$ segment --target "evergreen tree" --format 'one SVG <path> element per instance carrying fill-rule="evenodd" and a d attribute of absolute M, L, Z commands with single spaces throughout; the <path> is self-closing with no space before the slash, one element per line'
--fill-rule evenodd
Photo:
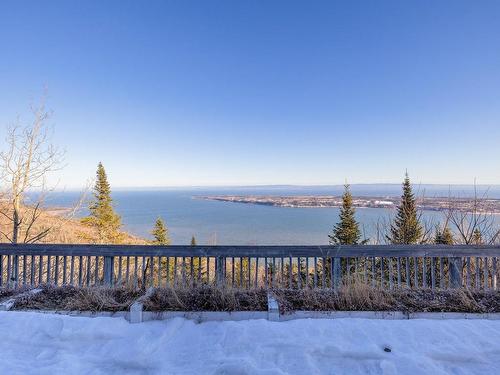
<path fill-rule="evenodd" d="M 99 243 L 115 243 L 120 242 L 120 237 L 121 219 L 119 215 L 115 213 L 112 203 L 111 192 L 110 186 L 108 182 L 105 170 L 101 162 L 100 162 L 97 169 L 95 187 L 94 185 L 93 192 L 94 197 L 89 206 L 90 216 L 81 220 L 85 223 L 89 224 L 97 229 L 98 239 Z"/>
<path fill-rule="evenodd" d="M 361 236 L 358 223 L 355 218 L 355 210 L 352 204 L 352 196 L 348 184 L 346 184 L 342 199 L 343 203 L 340 212 L 340 222 L 335 225 L 329 237 L 331 245 L 353 245 L 358 244 Z"/>
<path fill-rule="evenodd" d="M 155 222 L 154 228 L 151 232 L 154 238 L 152 242 L 153 245 L 161 245 L 165 246 L 170 245 L 170 240 L 168 234 L 168 230 L 164 220 L 159 216 Z M 170 260 L 170 258 L 168 262 L 163 256 L 161 259 L 161 269 L 167 268 L 168 266 L 169 270 L 168 271 L 170 275 L 173 275 L 174 269 L 173 264 Z M 148 257 L 144 273 L 143 277 L 145 281 L 146 279 L 148 270 L 150 265 L 150 261 Z M 161 272 L 159 268 L 157 272 Z"/>
<path fill-rule="evenodd" d="M 435 232 L 434 243 L 437 244 L 452 245 L 454 244 L 454 240 L 453 235 L 451 231 L 448 227 L 449 226 L 444 226 L 444 229 L 441 229 L 439 225 L 438 225 Z"/>
<path fill-rule="evenodd" d="M 483 242 L 482 235 L 481 231 L 477 228 L 473 231 L 472 240 L 472 244 L 477 245 L 481 245 L 485 244 Z"/>
<path fill-rule="evenodd" d="M 155 225 L 153 231 L 151 232 L 154 238 L 153 244 L 157 245 L 170 245 L 170 240 L 168 234 L 168 230 L 164 221 L 162 218 L 158 217 L 155 223 Z"/>
<path fill-rule="evenodd" d="M 192 276 L 193 280 L 197 280 L 198 279 L 198 275 L 203 276 L 205 275 L 205 272 L 201 272 L 200 268 L 202 267 L 203 260 L 202 262 L 201 257 L 194 257 L 196 258 L 191 258 L 193 263 L 193 272 Z M 193 246 L 197 246 L 197 244 L 194 234 L 191 239 L 190 245 Z"/>
<path fill-rule="evenodd" d="M 398 207 L 396 216 L 394 222 L 391 226 L 391 232 L 388 238 L 392 244 L 413 244 L 417 243 L 421 240 L 423 231 L 417 215 L 416 202 L 412 189 L 408 173 L 406 173 L 403 185 L 403 192 L 400 205 Z"/>

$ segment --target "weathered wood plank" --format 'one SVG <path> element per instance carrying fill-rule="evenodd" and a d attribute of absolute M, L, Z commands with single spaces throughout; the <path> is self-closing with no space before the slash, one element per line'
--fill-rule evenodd
<path fill-rule="evenodd" d="M 487 257 L 500 256 L 500 245 L 486 245 L 482 246 L 462 245 L 387 245 L 301 246 L 184 246 L 177 245 L 167 246 L 132 245 L 57 244 L 0 244 L 0 254 L 4 255 L 83 256 L 138 256 L 142 257 L 155 256 L 185 257 L 190 256 L 211 257 L 224 256 L 281 258 L 282 257 L 374 257 L 441 257 L 445 258 L 474 256 Z"/>

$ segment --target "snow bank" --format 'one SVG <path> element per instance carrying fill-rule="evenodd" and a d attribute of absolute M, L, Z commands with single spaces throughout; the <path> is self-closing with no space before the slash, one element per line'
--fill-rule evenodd
<path fill-rule="evenodd" d="M 275 374 L 497 374 L 500 367 L 500 321 L 476 320 L 410 320 L 404 321 L 357 319 L 316 320 L 300 320 L 285 322 L 271 322 L 266 320 L 197 323 L 179 318 L 133 325 L 121 318 L 86 318 L 22 312 L 0 312 L 0 357 L 2 374 L 93 374 Z M 383 351 L 387 346 L 392 352 Z"/>

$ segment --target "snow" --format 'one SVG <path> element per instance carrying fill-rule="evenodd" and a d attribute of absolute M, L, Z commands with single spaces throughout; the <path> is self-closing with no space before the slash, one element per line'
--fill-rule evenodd
<path fill-rule="evenodd" d="M 0 312 L 0 357 L 2 374 L 65 374 L 118 374 L 122 375 L 141 374 L 414 374 L 492 374 L 500 372 L 500 321 L 476 320 L 386 320 L 352 319 L 318 320 L 310 319 L 279 322 L 261 320 L 198 323 L 180 318 L 136 324 L 130 324 L 122 318 L 89 318 L 22 312 Z M 383 351 L 387 346 L 392 352 Z"/>

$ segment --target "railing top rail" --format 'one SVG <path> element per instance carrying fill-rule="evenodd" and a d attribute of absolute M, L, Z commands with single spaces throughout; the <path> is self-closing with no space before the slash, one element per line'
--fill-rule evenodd
<path fill-rule="evenodd" d="M 219 256 L 230 257 L 267 257 L 271 258 L 292 257 L 470 257 L 478 256 L 489 257 L 500 257 L 500 245 L 475 246 L 467 245 L 360 245 L 349 245 L 333 246 L 329 245 L 305 246 L 200 246 L 181 245 L 163 246 L 137 245 L 109 245 L 87 244 L 0 244 L 0 255 L 82 256 L 125 256 L 204 257 L 208 256 L 213 257 Z"/>

